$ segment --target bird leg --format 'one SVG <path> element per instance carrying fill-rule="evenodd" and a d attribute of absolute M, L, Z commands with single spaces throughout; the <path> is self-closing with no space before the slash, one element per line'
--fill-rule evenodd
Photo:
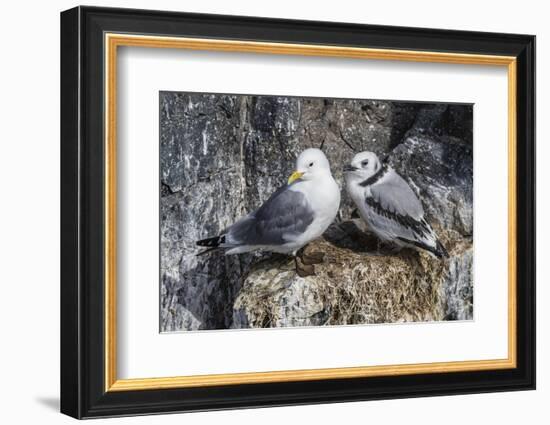
<path fill-rule="evenodd" d="M 303 254 L 301 258 L 304 264 L 311 265 L 324 263 L 325 253 L 321 252 L 312 252 L 307 254 Z"/>
<path fill-rule="evenodd" d="M 297 256 L 295 256 L 295 260 L 296 270 L 297 274 L 301 277 L 305 277 L 313 275 L 315 275 L 315 270 L 314 265 L 308 264 L 304 264 L 304 263 L 301 257 Z"/>
<path fill-rule="evenodd" d="M 295 253 L 295 261 L 297 274 L 301 277 L 315 275 L 315 270 L 314 265 L 319 264 L 324 262 L 325 253 L 321 252 L 317 252 L 305 253 L 305 247 L 303 247 Z"/>
<path fill-rule="evenodd" d="M 311 265 L 320 264 L 324 262 L 325 257 L 325 253 L 321 252 L 322 251 L 312 252 L 306 253 L 305 248 L 306 247 L 302 247 L 297 253 L 297 255 L 301 260 L 303 264 L 307 265 Z"/>

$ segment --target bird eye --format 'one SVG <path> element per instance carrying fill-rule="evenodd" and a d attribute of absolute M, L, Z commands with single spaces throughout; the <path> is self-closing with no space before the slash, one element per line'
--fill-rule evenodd
<path fill-rule="evenodd" d="M 366 167 L 368 164 L 368 160 L 363 160 L 365 161 L 362 161 L 361 165 L 363 166 L 361 167 Z"/>
<path fill-rule="evenodd" d="M 309 167 L 312 167 L 314 163 L 312 161 L 310 164 L 309 162 Z"/>

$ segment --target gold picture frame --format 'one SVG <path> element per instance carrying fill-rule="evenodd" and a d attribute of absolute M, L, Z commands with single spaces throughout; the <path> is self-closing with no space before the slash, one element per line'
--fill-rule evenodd
<path fill-rule="evenodd" d="M 516 58 L 511 56 L 498 56 L 455 53 L 324 46 L 207 39 L 168 37 L 105 33 L 105 70 L 107 83 L 105 87 L 106 111 L 105 147 L 106 159 L 105 202 L 106 206 L 105 261 L 106 266 L 105 285 L 105 336 L 105 391 L 144 390 L 275 382 L 330 379 L 467 371 L 491 370 L 512 368 L 516 366 L 516 243 L 516 95 Z M 323 56 L 369 60 L 386 60 L 494 66 L 506 67 L 508 75 L 508 200 L 509 204 L 508 217 L 509 238 L 508 243 L 508 358 L 504 359 L 354 367 L 224 374 L 170 377 L 166 378 L 117 379 L 116 370 L 116 167 L 116 139 L 117 53 L 119 47 L 141 47 L 290 55 Z"/>

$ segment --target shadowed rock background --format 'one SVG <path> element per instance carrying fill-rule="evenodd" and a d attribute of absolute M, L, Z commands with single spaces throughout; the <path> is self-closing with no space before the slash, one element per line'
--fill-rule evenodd
<path fill-rule="evenodd" d="M 160 96 L 161 244 L 161 330 L 168 331 L 257 327 L 331 325 L 443 320 L 470 320 L 473 315 L 472 259 L 473 193 L 472 105 L 410 103 L 385 101 L 201 94 L 162 92 Z M 423 203 L 427 217 L 449 252 L 450 259 L 442 261 L 409 249 L 390 256 L 381 254 L 376 239 L 360 221 L 352 219 L 354 207 L 344 191 L 338 219 L 321 238 L 306 249 L 326 252 L 325 263 L 316 266 L 316 276 L 297 277 L 292 259 L 266 253 L 226 256 L 220 251 L 197 257 L 196 240 L 215 235 L 251 210 L 255 209 L 286 181 L 300 152 L 309 147 L 319 147 L 322 143 L 336 180 L 343 185 L 342 166 L 358 151 L 369 150 L 375 152 L 392 166 L 408 181 Z"/>

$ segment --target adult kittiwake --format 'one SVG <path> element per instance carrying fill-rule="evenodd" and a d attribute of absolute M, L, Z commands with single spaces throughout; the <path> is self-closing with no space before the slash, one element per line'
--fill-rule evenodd
<path fill-rule="evenodd" d="M 197 245 L 213 249 L 224 248 L 226 254 L 236 254 L 259 250 L 294 255 L 298 273 L 303 276 L 314 274 L 313 263 L 322 261 L 322 254 L 308 260 L 301 255 L 306 244 L 321 236 L 333 221 L 338 211 L 340 202 L 340 190 L 331 173 L 329 162 L 321 149 L 311 148 L 303 151 L 296 160 L 296 169 L 289 178 L 286 184 L 273 193 L 260 208 L 237 221 L 218 236 L 197 241 Z"/>
<path fill-rule="evenodd" d="M 382 241 L 393 243 L 397 248 L 408 247 L 425 250 L 439 258 L 448 257 L 447 251 L 438 239 L 436 234 L 425 218 L 423 207 L 420 201 L 404 179 L 387 164 L 382 164 L 376 155 L 371 152 L 362 152 L 355 155 L 351 163 L 344 168 L 347 191 L 357 206 L 360 217 L 366 222 L 369 227 Z"/>

